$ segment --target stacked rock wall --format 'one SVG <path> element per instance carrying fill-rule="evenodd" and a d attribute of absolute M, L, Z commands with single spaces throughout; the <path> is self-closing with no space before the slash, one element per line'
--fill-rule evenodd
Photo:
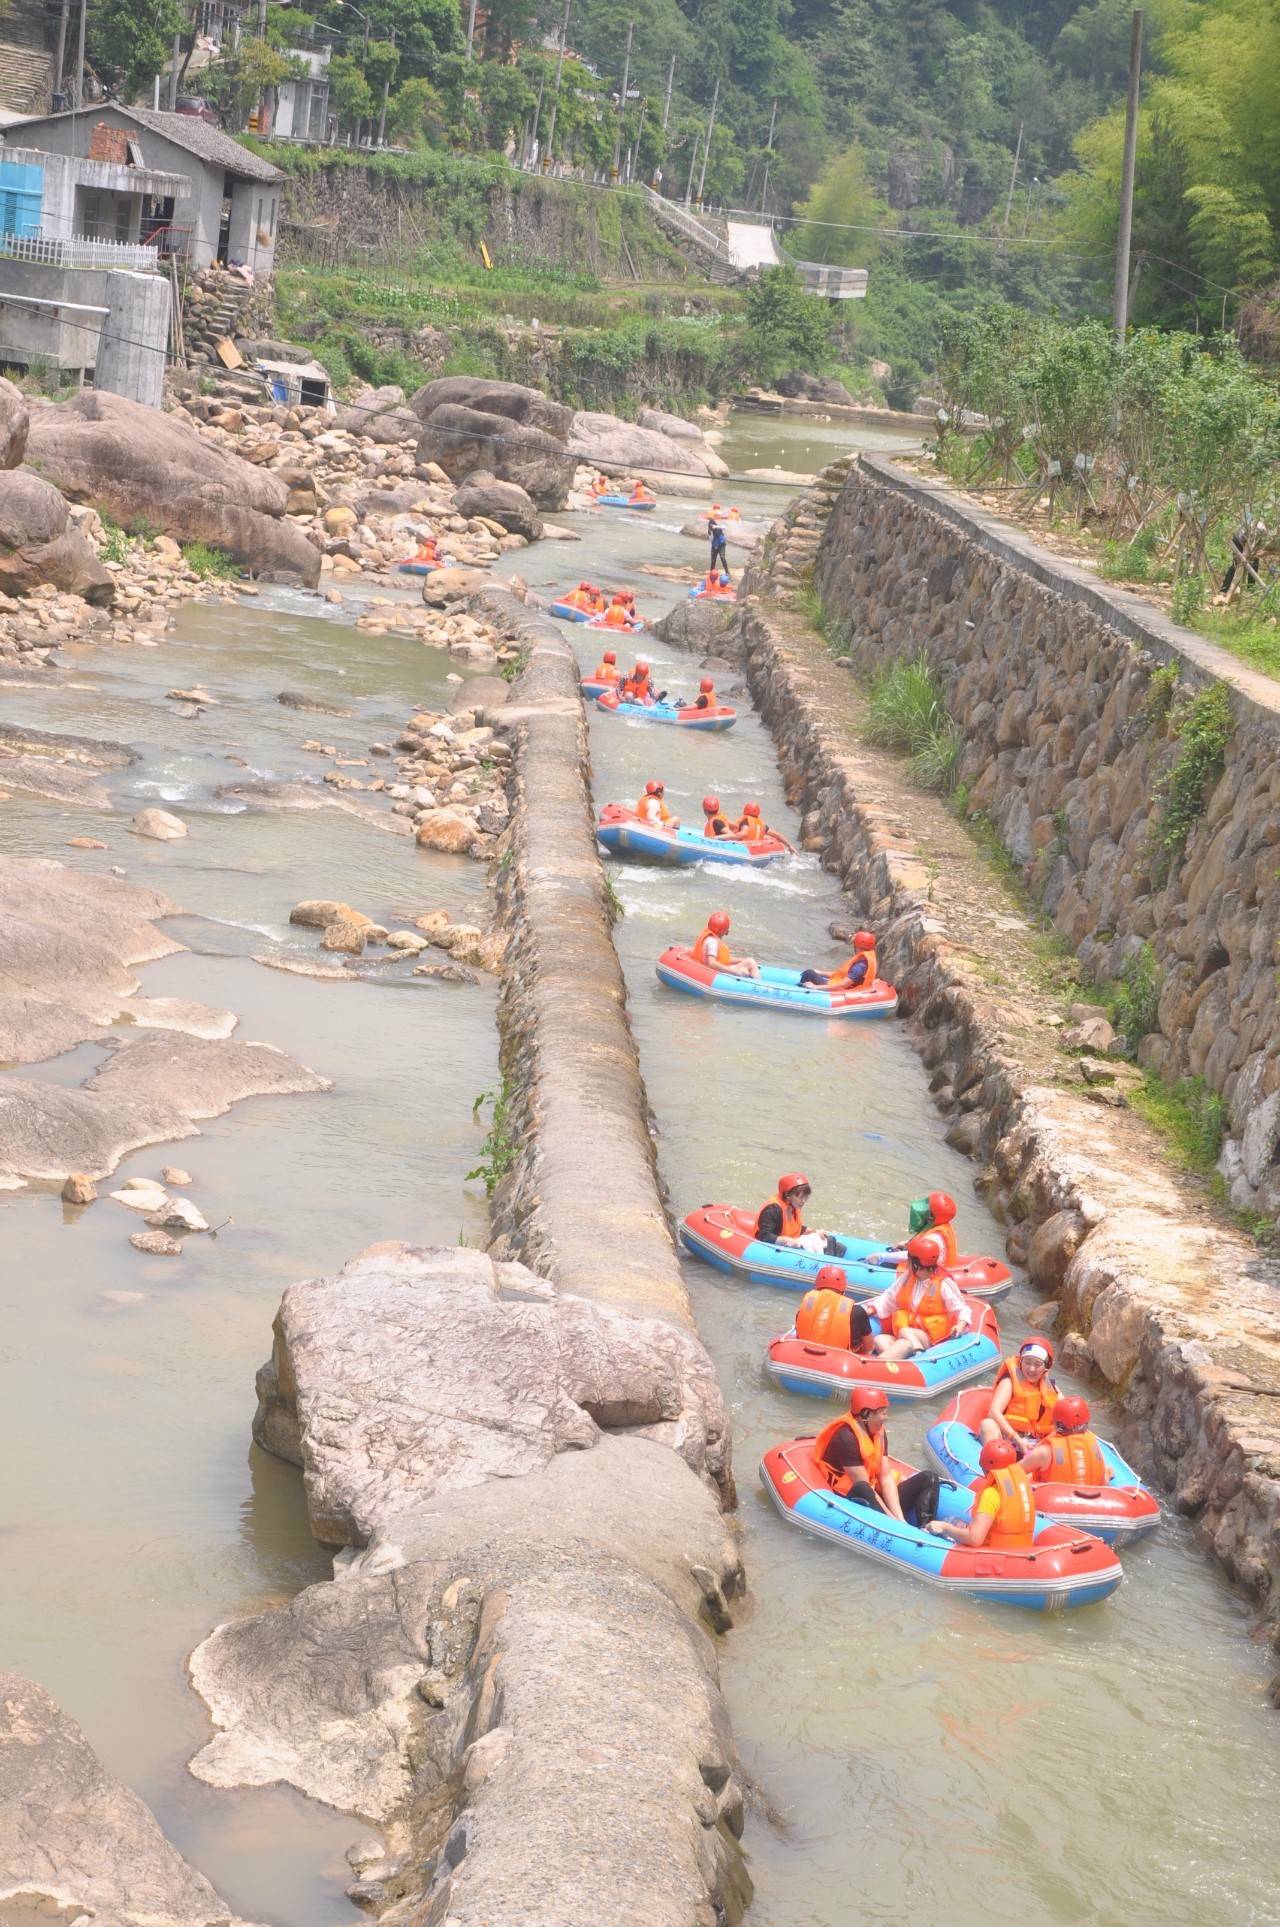
<path fill-rule="evenodd" d="M 1133 954 L 1149 943 L 1160 982 L 1158 1029 L 1144 1041 L 1140 1059 L 1171 1078 L 1199 1075 L 1226 1101 L 1231 1129 L 1221 1165 L 1235 1204 L 1280 1213 L 1280 688 L 1134 597 L 1048 555 L 947 488 L 905 472 L 883 458 L 863 457 L 838 497 L 816 556 L 815 579 L 829 618 L 862 672 L 923 650 L 946 683 L 948 706 L 965 739 L 961 771 L 973 807 L 986 810 L 1056 926 L 1097 983 L 1118 977 Z M 1179 754 L 1166 693 L 1151 677 L 1169 663 L 1191 692 L 1220 679 L 1229 689 L 1236 723 L 1221 770 L 1180 858 L 1164 878 L 1159 861 L 1163 784 Z"/>

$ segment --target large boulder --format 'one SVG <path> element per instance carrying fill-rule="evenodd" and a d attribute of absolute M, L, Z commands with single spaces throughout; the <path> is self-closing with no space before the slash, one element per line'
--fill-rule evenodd
<path fill-rule="evenodd" d="M 729 475 L 729 468 L 713 449 L 703 442 L 696 443 L 604 413 L 580 410 L 574 417 L 568 443 L 569 449 L 578 459 L 608 472 L 643 472 L 659 487 L 664 478 L 687 476 L 716 479 Z"/>
<path fill-rule="evenodd" d="M 0 1673 L 0 1918 L 15 1921 L 94 1921 L 110 1927 L 236 1927 L 230 1907 L 165 1838 L 153 1815 L 137 1796 L 106 1773 L 77 1724 L 38 1685 L 12 1672 Z M 12 1913 L 5 1902 L 19 1900 Z"/>
<path fill-rule="evenodd" d="M 15 385 L 4 378 L 0 378 L 0 470 L 15 468 L 23 461 L 29 428 L 29 410 L 25 399 Z"/>
<path fill-rule="evenodd" d="M 573 411 L 536 389 L 519 384 L 466 376 L 440 377 L 427 384 L 410 398 L 408 406 L 419 421 L 426 424 L 441 406 L 458 406 L 503 417 L 512 422 L 539 430 L 561 443 L 567 439 L 573 420 Z"/>
<path fill-rule="evenodd" d="M 652 625 L 655 636 L 665 644 L 698 655 L 715 654 L 740 665 L 743 658 L 742 642 L 733 631 L 737 604 L 712 598 L 686 599 L 676 603 L 668 613 Z"/>
<path fill-rule="evenodd" d="M 666 435 L 675 439 L 705 445 L 705 431 L 696 424 L 662 410 L 651 408 L 642 408 L 637 415 L 637 425 Z"/>
<path fill-rule="evenodd" d="M 360 390 L 352 401 L 336 411 L 330 424 L 333 428 L 368 437 L 381 445 L 415 440 L 420 422 L 406 407 L 404 391 L 393 383 L 375 388 L 370 387 Z"/>
<path fill-rule="evenodd" d="M 856 405 L 854 397 L 842 383 L 831 377 L 820 377 L 804 372 L 795 372 L 779 379 L 776 385 L 777 392 L 788 398 L 801 398 L 815 402 L 846 406 Z"/>
<path fill-rule="evenodd" d="M 28 453 L 33 463 L 69 498 L 103 508 L 126 527 L 144 523 L 184 541 L 201 541 L 230 553 L 244 568 L 272 579 L 315 586 L 320 570 L 320 551 L 285 516 L 289 485 L 278 476 L 202 439 L 187 422 L 112 393 L 85 391 L 66 402 L 37 409 L 32 416 Z"/>
<path fill-rule="evenodd" d="M 541 508 L 558 509 L 565 507 L 577 466 L 575 457 L 566 450 L 565 445 L 541 429 L 520 424 L 504 416 L 448 402 L 435 409 L 419 433 L 417 448 L 419 463 L 434 462 L 453 482 L 461 482 L 478 470 L 486 470 L 503 480 L 518 484 Z"/>
<path fill-rule="evenodd" d="M 114 580 L 86 539 L 68 526 L 68 506 L 58 489 L 28 469 L 0 468 L 0 590 L 18 596 L 46 583 L 81 596 L 93 604 L 106 605 L 114 599 Z M 0 442 L 5 430 L 0 414 Z"/>
<path fill-rule="evenodd" d="M 466 518 L 481 517 L 497 523 L 510 533 L 518 534 L 531 541 L 541 539 L 543 524 L 534 503 L 526 491 L 514 483 L 497 480 L 491 473 L 479 471 L 455 494 L 454 507 L 457 513 Z"/>

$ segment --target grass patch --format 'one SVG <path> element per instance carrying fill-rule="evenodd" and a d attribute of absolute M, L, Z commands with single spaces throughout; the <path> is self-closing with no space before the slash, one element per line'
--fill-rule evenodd
<path fill-rule="evenodd" d="M 518 1148 L 508 1125 L 512 1092 L 505 1074 L 498 1089 L 483 1091 L 473 1100 L 472 1119 L 478 1123 L 482 1111 L 487 1104 L 490 1108 L 490 1124 L 480 1149 L 478 1164 L 466 1174 L 468 1180 L 483 1180 L 487 1197 L 492 1198 L 500 1182 L 514 1167 Z"/>
<path fill-rule="evenodd" d="M 1145 943 L 1126 961 L 1119 978 L 1102 987 L 1100 997 L 1112 1024 L 1131 1051 L 1135 1051 L 1143 1038 L 1156 1030 L 1161 982 L 1152 945 Z"/>
<path fill-rule="evenodd" d="M 626 915 L 625 906 L 617 892 L 610 870 L 606 866 L 603 870 L 603 887 L 606 904 L 611 924 L 620 920 Z"/>
<path fill-rule="evenodd" d="M 528 650 L 520 649 L 516 655 L 500 663 L 499 668 L 499 674 L 509 683 L 514 683 L 522 673 L 528 663 Z"/>
<path fill-rule="evenodd" d="M 1274 613 L 1230 609 L 1205 609 L 1198 614 L 1194 623 L 1196 629 L 1250 667 L 1280 681 L 1280 621 Z"/>
<path fill-rule="evenodd" d="M 899 658 L 873 675 L 869 692 L 868 739 L 874 743 L 909 755 L 913 779 L 924 788 L 948 794 L 956 787 L 956 773 L 963 745 L 961 732 L 948 713 L 943 688 L 923 651 L 914 658 Z"/>
<path fill-rule="evenodd" d="M 1151 1070 L 1146 1071 L 1142 1083 L 1129 1094 L 1130 1105 L 1163 1136 L 1176 1161 L 1185 1168 L 1203 1175 L 1212 1171 L 1221 1152 L 1227 1123 L 1224 1099 L 1208 1087 L 1202 1077 L 1186 1077 L 1171 1086 Z"/>
<path fill-rule="evenodd" d="M 182 551 L 184 560 L 188 568 L 201 580 L 229 580 L 238 579 L 241 573 L 239 566 L 229 554 L 220 548 L 197 541 L 184 545 Z"/>
<path fill-rule="evenodd" d="M 127 532 L 109 516 L 99 513 L 106 535 L 100 550 L 102 561 L 123 565 L 129 561 L 133 547 L 133 541 Z"/>
<path fill-rule="evenodd" d="M 1216 682 L 1198 692 L 1187 704 L 1171 712 L 1171 720 L 1178 747 L 1174 760 L 1157 782 L 1158 815 L 1152 829 L 1155 880 L 1164 882 L 1183 855 L 1191 830 L 1204 812 L 1211 791 L 1223 771 L 1226 748 L 1236 727 L 1227 686 Z"/>

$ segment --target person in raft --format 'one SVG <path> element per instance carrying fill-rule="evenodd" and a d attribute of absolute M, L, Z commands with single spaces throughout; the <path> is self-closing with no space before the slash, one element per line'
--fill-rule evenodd
<path fill-rule="evenodd" d="M 842 1241 L 829 1233 L 808 1228 L 803 1219 L 804 1207 L 811 1193 L 809 1181 L 803 1173 L 795 1172 L 781 1175 L 774 1195 L 761 1208 L 757 1217 L 754 1235 L 758 1240 L 784 1248 L 797 1249 L 832 1257 L 845 1256 L 845 1247 Z"/>
<path fill-rule="evenodd" d="M 691 948 L 691 953 L 695 960 L 714 970 L 741 977 L 755 979 L 759 978 L 760 968 L 757 961 L 748 957 L 734 958 L 724 940 L 732 924 L 727 912 L 719 910 L 711 913 L 703 930 Z"/>
<path fill-rule="evenodd" d="M 621 684 L 620 701 L 649 705 L 653 704 L 656 698 L 652 687 L 649 664 L 644 661 L 638 661 L 628 673 Z"/>
<path fill-rule="evenodd" d="M 1023 1453 L 1022 1466 L 1033 1482 L 1053 1482 L 1076 1486 L 1099 1487 L 1109 1483 L 1111 1477 L 1097 1437 L 1090 1428 L 1091 1414 L 1087 1401 L 1077 1396 L 1060 1396 L 1053 1410 L 1053 1428 L 1047 1437 Z"/>
<path fill-rule="evenodd" d="M 621 673 L 617 666 L 617 651 L 609 650 L 604 652 L 590 679 L 612 685 L 620 683 Z"/>
<path fill-rule="evenodd" d="M 971 1327 L 971 1312 L 943 1265 L 943 1244 L 935 1233 L 927 1233 L 910 1240 L 905 1250 L 905 1260 L 892 1286 L 869 1303 L 868 1308 L 878 1319 L 882 1329 L 875 1341 L 877 1354 L 885 1360 L 900 1361 L 937 1345 Z"/>
<path fill-rule="evenodd" d="M 671 814 L 664 802 L 665 786 L 660 780 L 650 779 L 646 782 L 644 794 L 638 800 L 635 813 L 641 822 L 656 827 L 664 827 L 674 830 L 679 827 L 679 819 Z"/>
<path fill-rule="evenodd" d="M 1015 1447 L 1006 1439 L 997 1439 L 983 1445 L 979 1463 L 985 1476 L 968 1521 L 948 1522 L 934 1521 L 926 1528 L 935 1535 L 948 1537 L 963 1546 L 998 1552 L 1027 1551 L 1034 1542 L 1037 1508 L 1032 1484 L 1024 1465 L 1018 1463 Z"/>
<path fill-rule="evenodd" d="M 851 1351 L 861 1356 L 870 1356 L 874 1348 L 870 1319 L 864 1307 L 848 1297 L 846 1275 L 838 1266 L 826 1265 L 817 1271 L 813 1288 L 804 1295 L 795 1315 L 795 1335 L 803 1341 Z"/>
<path fill-rule="evenodd" d="M 829 1487 L 839 1496 L 922 1529 L 933 1529 L 939 1494 L 939 1476 L 924 1469 L 901 1480 L 887 1462 L 888 1446 L 885 1425 L 889 1401 L 886 1392 L 876 1387 L 853 1389 L 848 1413 L 822 1429 L 814 1443 L 814 1458 Z"/>
<path fill-rule="evenodd" d="M 637 479 L 634 483 L 629 498 L 631 502 L 651 502 L 656 500 L 656 496 L 651 492 L 641 480 Z"/>
<path fill-rule="evenodd" d="M 1018 1457 L 1047 1437 L 1053 1429 L 1054 1413 L 1061 1394 L 1048 1373 L 1053 1362 L 1053 1349 L 1050 1340 L 1036 1336 L 1024 1340 L 1015 1356 L 1006 1357 L 999 1367 L 987 1417 L 982 1420 L 977 1434 L 985 1444 L 1003 1439 L 1012 1444 Z"/>
<path fill-rule="evenodd" d="M 808 968 L 800 974 L 800 984 L 836 990 L 864 987 L 869 988 L 876 980 L 878 965 L 876 951 L 876 939 L 872 933 L 862 930 L 854 933 L 852 953 L 843 965 L 830 973 Z"/>
<path fill-rule="evenodd" d="M 707 837 L 722 838 L 730 837 L 731 831 L 729 820 L 723 813 L 720 799 L 712 794 L 701 799 L 704 815 L 703 835 Z"/>
<path fill-rule="evenodd" d="M 703 677 L 700 682 L 699 693 L 692 706 L 698 709 L 711 709 L 716 707 L 717 701 L 713 679 L 709 677 Z"/>
<path fill-rule="evenodd" d="M 623 631 L 629 631 L 637 625 L 633 609 L 628 607 L 624 594 L 616 593 L 600 619 L 604 626 Z"/>

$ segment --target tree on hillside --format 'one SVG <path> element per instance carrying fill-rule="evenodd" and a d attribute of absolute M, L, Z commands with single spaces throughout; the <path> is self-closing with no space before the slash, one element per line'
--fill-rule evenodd
<path fill-rule="evenodd" d="M 788 265 L 764 270 L 746 291 L 747 343 L 750 364 L 765 381 L 796 369 L 810 371 L 822 367 L 829 356 L 832 324 L 831 304 L 806 292 L 796 270 Z"/>
<path fill-rule="evenodd" d="M 99 0 L 87 13 L 86 49 L 96 72 L 115 94 L 128 101 L 148 87 L 154 76 L 169 66 L 173 36 L 186 27 L 188 16 L 183 0 Z"/>
<path fill-rule="evenodd" d="M 803 222 L 788 243 L 799 258 L 845 266 L 869 266 L 880 251 L 880 239 L 872 230 L 889 225 L 889 212 L 872 187 L 863 148 L 854 141 L 830 162 L 814 186 L 801 211 Z"/>

